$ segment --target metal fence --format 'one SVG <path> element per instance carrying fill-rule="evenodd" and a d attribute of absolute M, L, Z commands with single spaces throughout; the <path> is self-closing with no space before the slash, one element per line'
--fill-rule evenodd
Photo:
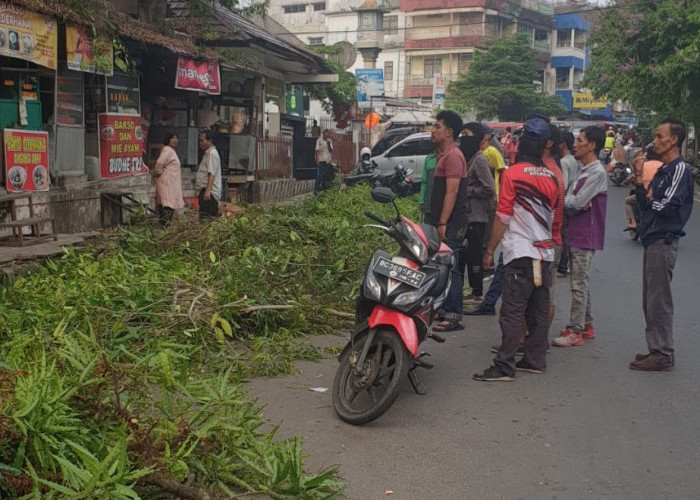
<path fill-rule="evenodd" d="M 263 139 L 258 139 L 256 143 L 257 151 L 257 158 L 255 172 L 255 179 L 262 179 L 292 178 L 292 139 L 281 137 L 271 137 Z"/>

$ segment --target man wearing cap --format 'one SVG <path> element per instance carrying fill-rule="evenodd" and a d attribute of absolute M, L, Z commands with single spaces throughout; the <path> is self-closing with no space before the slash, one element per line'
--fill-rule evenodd
<path fill-rule="evenodd" d="M 489 242 L 483 261 L 483 268 L 492 268 L 494 250 L 501 242 L 504 259 L 503 290 L 499 322 L 502 334 L 501 344 L 491 366 L 481 373 L 474 374 L 473 379 L 480 381 L 514 381 L 516 370 L 539 374 L 545 373 L 546 365 L 549 301 L 549 286 L 552 279 L 551 268 L 554 257 L 552 233 L 560 229 L 554 226 L 554 212 L 557 206 L 558 192 L 556 177 L 541 161 L 546 144 L 550 137 L 550 130 L 546 121 L 540 118 L 534 118 L 526 122 L 519 146 L 517 162 L 502 173 L 499 200 Z M 516 363 L 515 358 L 524 316 L 529 333 L 523 346 L 524 357 Z"/>
<path fill-rule="evenodd" d="M 598 158 L 605 141 L 604 129 L 597 126 L 590 126 L 581 130 L 574 146 L 574 154 L 583 166 L 565 198 L 565 210 L 568 215 L 567 243 L 570 248 L 570 264 L 571 308 L 570 319 L 565 330 L 551 344 L 559 347 L 582 346 L 584 339 L 595 339 L 590 297 L 590 272 L 592 259 L 596 250 L 603 250 L 604 243 L 607 197 L 607 175 L 605 169 Z"/>

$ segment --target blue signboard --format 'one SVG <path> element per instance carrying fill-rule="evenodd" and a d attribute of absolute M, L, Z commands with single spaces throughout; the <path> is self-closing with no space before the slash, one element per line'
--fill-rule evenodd
<path fill-rule="evenodd" d="M 383 69 L 356 69 L 357 87 L 357 101 L 360 107 L 368 107 L 370 104 L 371 96 L 376 97 L 384 95 L 384 80 Z"/>

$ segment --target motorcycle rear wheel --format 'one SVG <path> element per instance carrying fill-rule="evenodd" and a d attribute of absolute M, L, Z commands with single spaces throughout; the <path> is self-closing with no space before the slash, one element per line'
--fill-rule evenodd
<path fill-rule="evenodd" d="M 377 419 L 387 411 L 398 397 L 402 382 L 408 373 L 410 362 L 410 355 L 398 335 L 392 330 L 384 329 L 376 332 L 360 374 L 356 375 L 350 362 L 351 350 L 346 351 L 341 357 L 339 366 L 334 379 L 332 398 L 334 409 L 341 419 L 353 425 L 361 425 Z M 355 352 L 360 353 L 367 339 L 367 334 L 355 340 Z"/>

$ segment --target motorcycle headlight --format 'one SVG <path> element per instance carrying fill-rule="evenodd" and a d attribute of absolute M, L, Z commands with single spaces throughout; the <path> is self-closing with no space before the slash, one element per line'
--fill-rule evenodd
<path fill-rule="evenodd" d="M 405 292 L 399 295 L 392 301 L 395 306 L 404 306 L 413 303 L 417 301 L 423 296 L 427 294 L 428 290 L 432 287 L 436 280 L 436 278 L 432 278 L 417 289 L 407 292 Z"/>
<path fill-rule="evenodd" d="M 373 272 L 371 271 L 367 273 L 365 281 L 365 297 L 371 300 L 378 301 L 381 299 L 381 287 L 379 282 Z"/>
<path fill-rule="evenodd" d="M 428 258 L 428 249 L 426 245 L 424 245 L 414 230 L 406 223 L 405 227 L 410 239 L 407 243 L 407 245 L 413 254 L 419 261 L 423 263 L 427 262 Z"/>

